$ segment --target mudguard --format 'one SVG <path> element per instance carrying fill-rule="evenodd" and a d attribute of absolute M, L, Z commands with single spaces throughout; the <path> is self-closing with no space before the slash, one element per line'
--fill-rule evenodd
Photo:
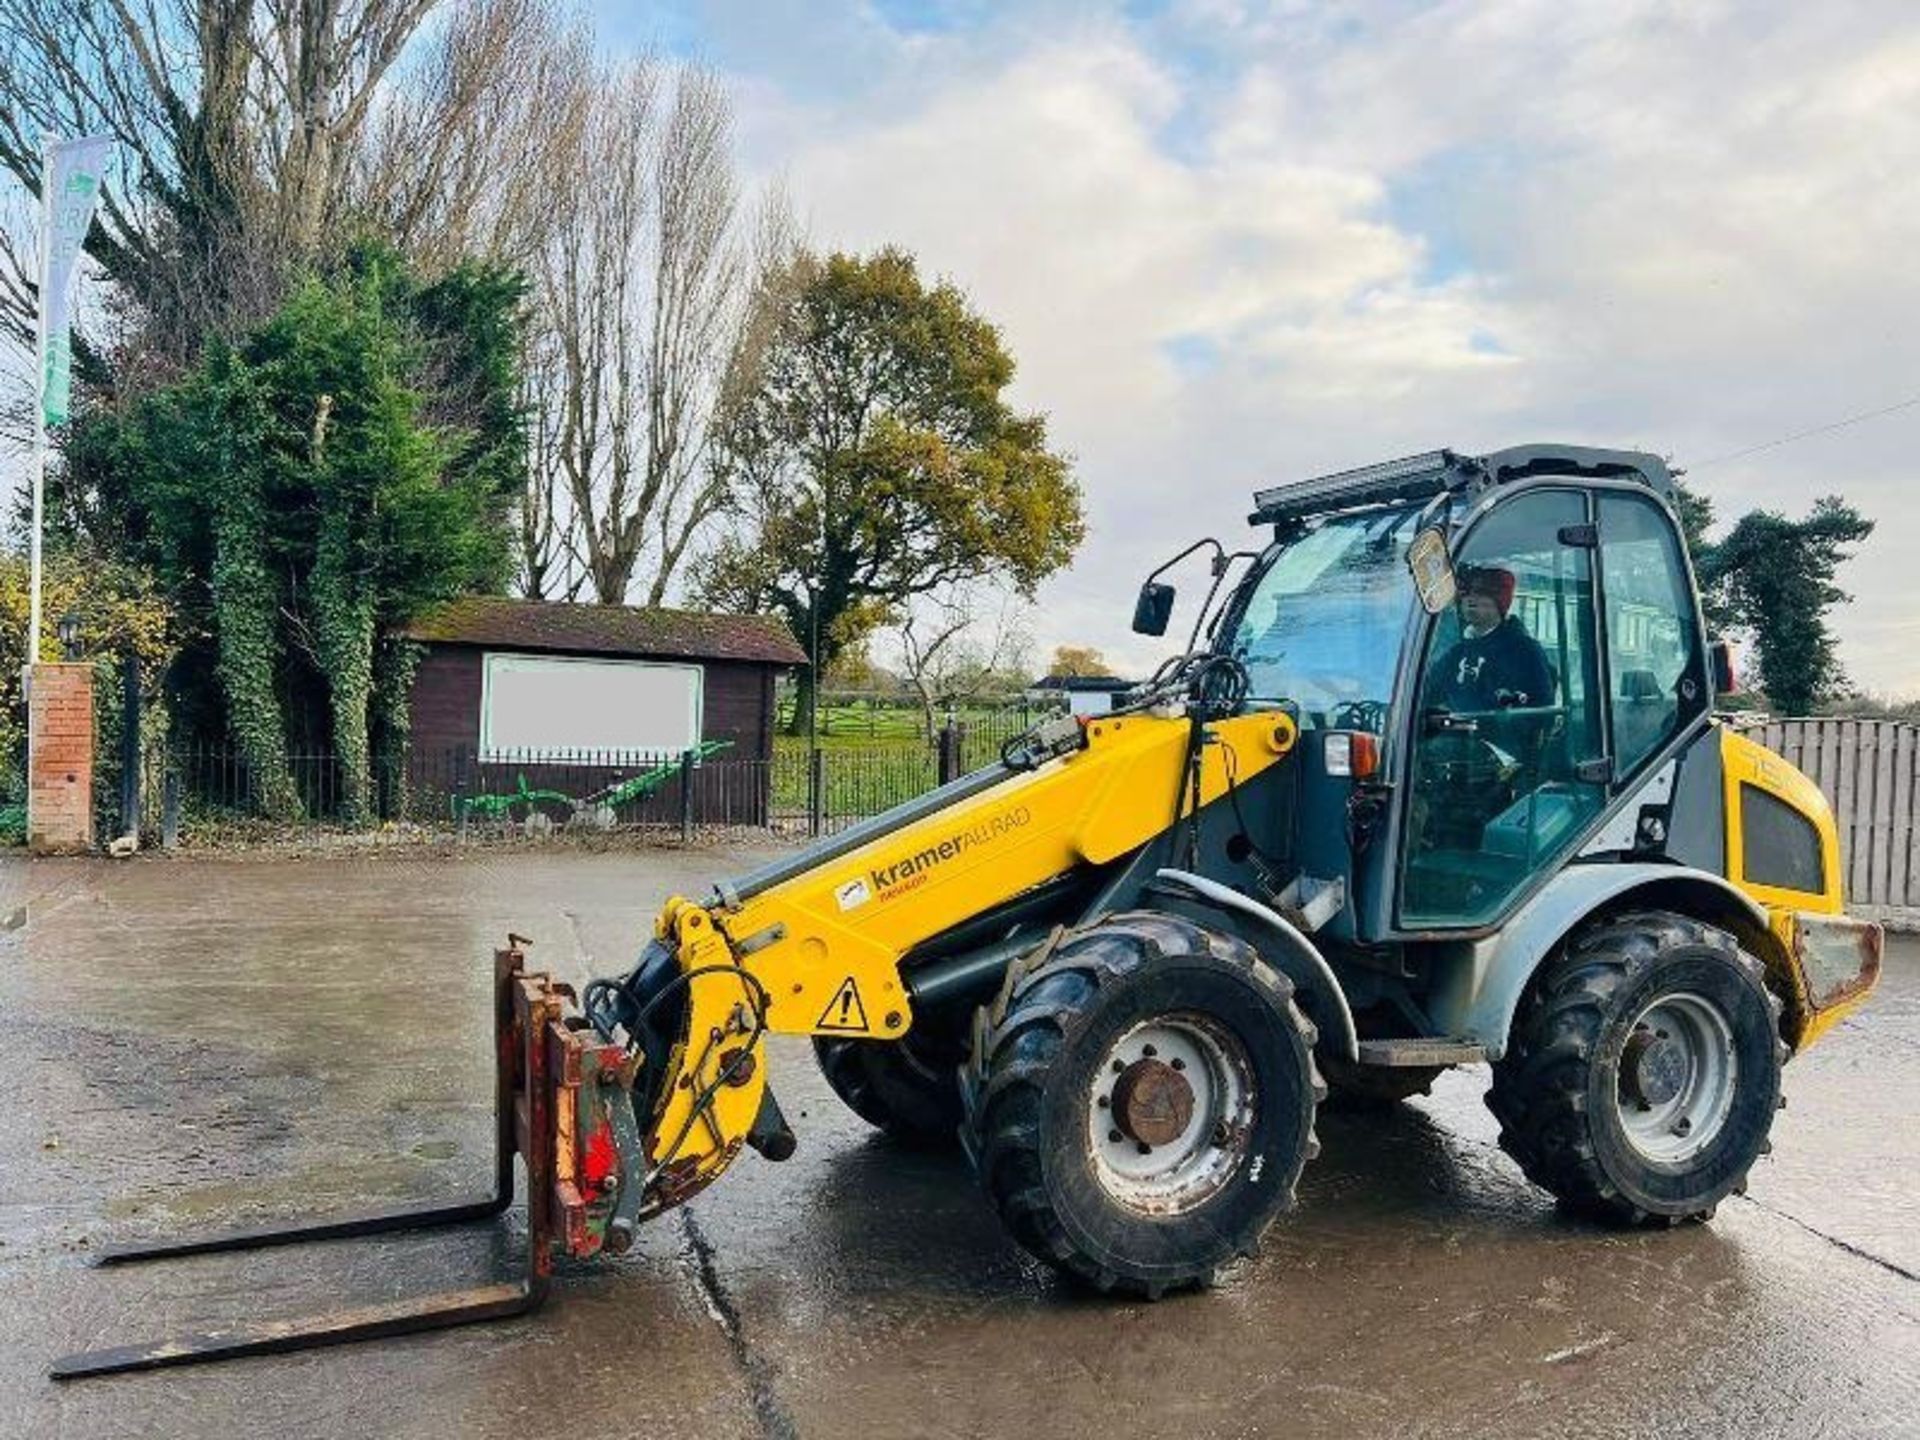
<path fill-rule="evenodd" d="M 1575 926 L 1602 907 L 1646 891 L 1648 903 L 1730 925 L 1746 945 L 1769 934 L 1767 912 L 1724 878 L 1703 870 L 1663 863 L 1599 863 L 1568 865 L 1494 933 L 1476 941 L 1448 945 L 1435 959 L 1429 1014 L 1437 1034 L 1474 1040 L 1484 1047 L 1488 1060 L 1501 1059 L 1520 999 L 1539 965 Z"/>
<path fill-rule="evenodd" d="M 1164 868 L 1156 871 L 1156 883 L 1183 891 L 1200 903 L 1234 917 L 1237 932 L 1292 981 L 1297 991 L 1316 996 L 1320 1002 L 1311 1007 L 1333 1051 L 1350 1062 L 1358 1062 L 1357 1032 L 1348 1001 L 1329 963 L 1303 932 L 1271 908 L 1223 884 L 1186 871 Z"/>

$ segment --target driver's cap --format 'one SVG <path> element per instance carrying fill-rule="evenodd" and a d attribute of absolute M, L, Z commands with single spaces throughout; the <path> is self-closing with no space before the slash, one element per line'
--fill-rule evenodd
<path fill-rule="evenodd" d="M 1516 577 L 1512 571 L 1498 567 L 1463 567 L 1457 573 L 1458 588 L 1462 594 L 1474 594 L 1493 599 L 1504 617 L 1510 609 L 1516 592 Z"/>

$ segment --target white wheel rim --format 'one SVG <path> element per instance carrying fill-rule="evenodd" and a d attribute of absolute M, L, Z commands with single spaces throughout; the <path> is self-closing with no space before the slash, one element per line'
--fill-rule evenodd
<path fill-rule="evenodd" d="M 1643 1159 L 1662 1166 L 1680 1166 L 1694 1159 L 1719 1137 L 1732 1110 L 1739 1073 L 1732 1026 L 1716 1002 L 1687 990 L 1658 997 L 1635 1018 L 1622 1049 L 1615 1088 L 1616 1111 L 1628 1142 Z"/>
<path fill-rule="evenodd" d="M 1180 1214 L 1206 1203 L 1229 1184 L 1249 1148 L 1255 1114 L 1255 1091 L 1251 1061 L 1239 1037 L 1207 1017 L 1183 1011 L 1134 1026 L 1109 1047 L 1092 1078 L 1087 1099 L 1089 1151 L 1097 1180 L 1110 1196 L 1138 1212 L 1160 1215 Z M 1165 1143 L 1149 1145 L 1127 1134 L 1125 1119 L 1117 1114 L 1119 1082 L 1130 1068 L 1154 1061 L 1169 1067 L 1185 1081 L 1192 1094 L 1191 1114 L 1177 1135 Z"/>

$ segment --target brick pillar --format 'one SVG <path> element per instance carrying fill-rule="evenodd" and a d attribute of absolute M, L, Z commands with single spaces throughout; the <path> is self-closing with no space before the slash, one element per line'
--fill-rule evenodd
<path fill-rule="evenodd" d="M 31 666 L 29 709 L 29 849 L 36 853 L 60 853 L 93 849 L 92 772 L 94 744 L 93 665 L 85 663 L 39 663 Z"/>

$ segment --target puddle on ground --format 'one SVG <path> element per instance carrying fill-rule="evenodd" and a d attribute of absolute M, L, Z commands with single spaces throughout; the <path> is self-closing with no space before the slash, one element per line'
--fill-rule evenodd
<path fill-rule="evenodd" d="M 460 1147 L 453 1141 L 434 1141 L 417 1146 L 411 1154 L 373 1157 L 350 1164 L 330 1163 L 264 1179 L 257 1175 L 172 1189 L 158 1186 L 106 1202 L 104 1212 L 109 1219 L 139 1218 L 151 1222 L 156 1216 L 188 1223 L 238 1218 L 255 1211 L 317 1212 L 369 1208 L 389 1200 L 442 1199 L 439 1164 L 457 1154 Z"/>

